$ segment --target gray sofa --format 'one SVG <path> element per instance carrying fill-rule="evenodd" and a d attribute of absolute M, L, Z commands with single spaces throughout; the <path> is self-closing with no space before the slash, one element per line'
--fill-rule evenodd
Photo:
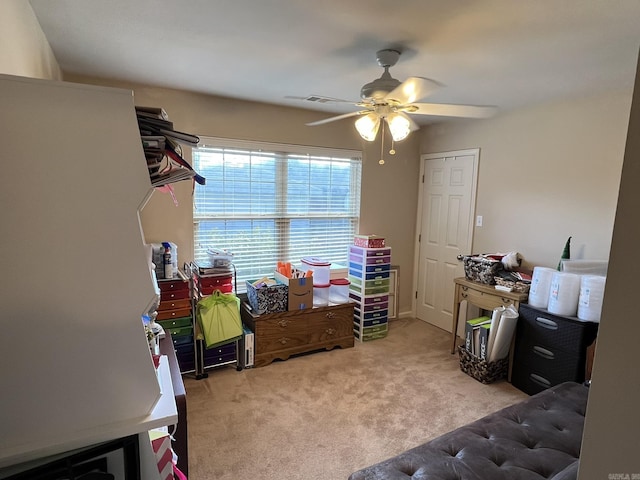
<path fill-rule="evenodd" d="M 350 474 L 349 480 L 548 480 L 568 480 L 577 478 L 578 465 L 588 393 L 588 387 L 577 383 L 567 382 L 544 391 L 521 402 L 493 413 L 389 459 Z"/>

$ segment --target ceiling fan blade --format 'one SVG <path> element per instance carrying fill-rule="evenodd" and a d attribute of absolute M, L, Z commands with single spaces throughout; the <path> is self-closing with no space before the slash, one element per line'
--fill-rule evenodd
<path fill-rule="evenodd" d="M 416 103 L 414 103 L 402 109 L 408 113 L 422 115 L 457 117 L 476 118 L 487 118 L 492 116 L 497 112 L 497 107 L 491 106 L 458 105 L 454 104 Z"/>
<path fill-rule="evenodd" d="M 308 123 L 305 124 L 308 126 L 315 126 L 324 124 L 343 119 L 364 114 L 371 113 L 367 110 L 352 112 L 332 117 L 317 121 Z"/>
<path fill-rule="evenodd" d="M 420 130 L 420 126 L 411 118 L 411 116 L 402 111 L 398 111 L 397 114 L 400 115 L 408 120 L 410 127 L 411 132 L 412 131 Z"/>
<path fill-rule="evenodd" d="M 384 101 L 392 101 L 401 105 L 415 102 L 429 95 L 442 86 L 440 83 L 430 79 L 422 77 L 409 77 L 384 97 Z"/>
<path fill-rule="evenodd" d="M 327 103 L 350 103 L 352 104 L 356 102 L 352 101 L 344 100 L 335 98 L 312 94 L 308 96 L 304 97 L 298 96 L 292 96 L 288 95 L 283 98 L 287 98 L 285 99 L 300 100 L 324 104 Z"/>

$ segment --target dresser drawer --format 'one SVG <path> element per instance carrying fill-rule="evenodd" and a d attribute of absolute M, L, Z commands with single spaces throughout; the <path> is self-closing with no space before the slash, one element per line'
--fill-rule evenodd
<path fill-rule="evenodd" d="M 263 353 L 270 352 L 307 344 L 307 318 L 303 316 L 283 316 L 278 318 L 263 320 L 256 322 L 255 342 L 256 352 Z"/>
<path fill-rule="evenodd" d="M 158 310 L 157 320 L 161 321 L 164 320 L 178 318 L 182 318 L 190 316 L 192 312 L 190 307 L 185 309 L 173 310 Z"/>
<path fill-rule="evenodd" d="M 161 290 L 160 299 L 161 297 L 161 302 L 171 301 L 183 299 L 190 299 L 190 292 L 188 288 L 186 290 L 182 290 L 172 291 L 174 290 L 165 291 Z"/>
<path fill-rule="evenodd" d="M 158 320 L 158 323 L 165 329 L 167 329 L 190 326 L 192 325 L 192 318 L 189 316 L 186 317 L 172 319 Z"/>
<path fill-rule="evenodd" d="M 583 322 L 576 319 L 554 315 L 545 310 L 537 309 L 526 304 L 520 304 L 520 316 L 517 326 L 516 339 L 522 341 L 541 345 L 554 350 L 563 350 L 570 353 L 578 353 L 582 351 L 596 339 L 598 324 L 591 322 Z"/>
<path fill-rule="evenodd" d="M 364 306 L 358 303 L 354 303 L 355 314 L 358 315 L 362 312 L 367 313 L 371 312 L 375 312 L 384 310 L 388 310 L 390 302 L 386 301 L 381 303 L 365 304 Z"/>
<path fill-rule="evenodd" d="M 314 343 L 323 342 L 331 339 L 344 337 L 353 335 L 353 317 L 332 312 L 324 312 L 315 318 L 310 319 L 308 327 L 309 335 L 308 343 Z"/>
<path fill-rule="evenodd" d="M 349 266 L 349 275 L 362 279 L 364 277 L 365 280 L 385 279 L 390 277 L 390 264 L 382 265 L 371 265 L 364 268 L 364 272 L 362 265 L 355 263 L 351 262 Z"/>
<path fill-rule="evenodd" d="M 185 299 L 173 300 L 161 301 L 157 311 L 171 310 L 186 309 L 191 309 L 191 302 L 190 298 L 183 298 Z"/>
<path fill-rule="evenodd" d="M 494 292 L 490 293 L 486 293 L 480 290 L 461 285 L 459 292 L 459 301 L 466 300 L 470 303 L 484 310 L 492 310 L 498 307 L 502 306 L 506 307 L 510 305 L 514 304 L 514 300 L 507 297 L 497 296 Z"/>
<path fill-rule="evenodd" d="M 362 276 L 363 270 L 367 274 L 371 274 L 389 272 L 391 267 L 390 263 L 382 264 L 372 264 L 368 265 L 361 262 L 349 262 L 349 272 L 357 272 L 357 276 Z"/>
<path fill-rule="evenodd" d="M 585 380 L 584 375 L 584 361 L 581 367 L 574 357 L 574 361 L 566 364 L 559 362 L 554 362 L 553 365 L 541 365 L 536 361 L 532 364 L 519 364 L 517 370 L 514 366 L 511 383 L 517 388 L 530 395 L 533 395 L 551 387 L 567 381 L 573 381 L 581 383 Z"/>
<path fill-rule="evenodd" d="M 205 366 L 209 366 L 217 364 L 231 362 L 236 360 L 236 342 L 231 342 L 231 343 L 224 345 L 208 349 L 204 349 L 203 355 Z"/>
<path fill-rule="evenodd" d="M 357 256 L 361 258 L 366 257 L 386 257 L 391 255 L 391 247 L 375 248 L 367 248 L 351 245 L 349 248 L 349 253 Z"/>
<path fill-rule="evenodd" d="M 171 280 L 165 281 L 159 280 L 158 285 L 161 291 L 161 292 L 180 291 L 189 291 L 189 283 L 182 280 Z"/>
<path fill-rule="evenodd" d="M 528 341 L 516 341 L 515 354 L 517 361 L 517 370 L 521 370 L 521 365 L 528 369 L 554 381 L 554 385 L 563 381 L 575 381 L 580 382 L 584 381 L 585 368 L 586 364 L 586 352 L 569 353 L 564 350 Z"/>
<path fill-rule="evenodd" d="M 218 356 L 226 355 L 230 353 L 235 353 L 236 349 L 236 341 L 229 342 L 230 343 L 211 348 L 205 348 L 203 354 L 205 358 L 212 358 Z"/>
<path fill-rule="evenodd" d="M 176 346 L 176 355 L 180 369 L 181 373 L 195 370 L 195 355 L 193 345 L 193 343 L 189 345 Z"/>
<path fill-rule="evenodd" d="M 205 351 L 204 360 L 204 368 L 211 367 L 217 365 L 224 364 L 236 361 L 236 351 L 229 353 L 216 355 Z"/>
<path fill-rule="evenodd" d="M 188 331 L 184 330 L 182 331 L 178 331 L 174 334 L 172 331 L 172 339 L 174 346 L 177 350 L 177 347 L 189 345 L 193 345 L 194 339 L 191 333 L 191 329 Z"/>
<path fill-rule="evenodd" d="M 378 287 L 386 287 L 387 292 L 390 285 L 390 280 L 387 272 L 386 277 L 378 276 L 374 278 L 367 280 L 362 281 L 362 279 L 352 275 L 349 275 L 349 279 L 352 285 L 353 285 L 359 289 L 365 288 L 366 289 Z"/>
<path fill-rule="evenodd" d="M 360 325 L 365 328 L 368 328 L 380 325 L 386 325 L 388 322 L 388 317 L 386 316 L 384 317 L 380 317 L 372 319 L 365 319 L 367 320 L 355 318 L 353 322 L 354 326 L 357 325 L 359 330 Z"/>
<path fill-rule="evenodd" d="M 354 310 L 354 316 L 355 320 L 368 320 L 380 318 L 388 318 L 388 310 L 384 309 L 383 310 L 367 311 L 363 313 L 356 307 Z"/>

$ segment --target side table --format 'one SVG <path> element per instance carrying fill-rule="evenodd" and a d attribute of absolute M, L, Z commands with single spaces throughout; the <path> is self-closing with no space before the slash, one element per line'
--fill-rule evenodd
<path fill-rule="evenodd" d="M 468 280 L 464 277 L 454 278 L 455 289 L 454 293 L 453 316 L 451 353 L 454 354 L 456 350 L 459 311 L 461 302 L 465 300 L 469 303 L 474 305 L 484 310 L 492 310 L 500 306 L 506 306 L 513 304 L 518 311 L 520 304 L 528 299 L 528 293 L 512 292 L 506 292 L 495 289 L 493 285 L 484 284 Z"/>

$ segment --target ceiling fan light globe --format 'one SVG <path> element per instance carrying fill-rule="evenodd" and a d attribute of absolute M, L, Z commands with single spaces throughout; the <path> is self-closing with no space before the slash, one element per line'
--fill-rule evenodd
<path fill-rule="evenodd" d="M 385 118 L 388 124 L 391 135 L 394 141 L 399 141 L 404 140 L 408 136 L 411 131 L 411 124 L 409 120 L 402 115 L 396 113 L 392 113 Z"/>
<path fill-rule="evenodd" d="M 363 139 L 367 141 L 373 141 L 375 140 L 380 123 L 380 118 L 375 113 L 372 113 L 362 116 L 355 122 L 355 126 L 358 132 Z"/>

